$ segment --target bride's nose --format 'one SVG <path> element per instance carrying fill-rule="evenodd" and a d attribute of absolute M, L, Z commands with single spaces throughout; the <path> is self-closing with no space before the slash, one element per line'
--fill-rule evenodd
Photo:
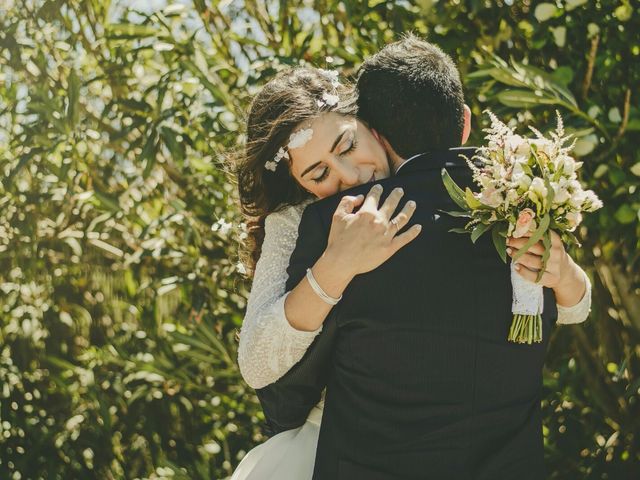
<path fill-rule="evenodd" d="M 347 164 L 341 163 L 338 169 L 339 176 L 341 187 L 341 191 L 352 187 L 358 185 L 359 181 L 359 172 L 357 167 Z"/>

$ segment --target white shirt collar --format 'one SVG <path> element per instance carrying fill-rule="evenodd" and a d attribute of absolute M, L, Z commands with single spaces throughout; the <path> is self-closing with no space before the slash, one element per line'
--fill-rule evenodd
<path fill-rule="evenodd" d="M 397 169 L 395 173 L 396 175 L 400 170 L 400 169 L 415 158 L 423 155 L 423 153 L 419 153 L 421 154 L 417 154 L 404 161 Z"/>

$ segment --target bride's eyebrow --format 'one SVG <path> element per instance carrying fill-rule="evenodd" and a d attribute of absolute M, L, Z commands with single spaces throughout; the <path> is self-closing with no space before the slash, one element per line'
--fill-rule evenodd
<path fill-rule="evenodd" d="M 334 153 L 333 152 L 340 142 L 346 133 L 347 133 L 348 129 L 345 129 L 337 136 L 330 150 L 330 153 Z M 320 161 L 313 164 L 306 169 L 302 172 L 301 177 L 303 177 L 316 168 L 321 163 Z"/>

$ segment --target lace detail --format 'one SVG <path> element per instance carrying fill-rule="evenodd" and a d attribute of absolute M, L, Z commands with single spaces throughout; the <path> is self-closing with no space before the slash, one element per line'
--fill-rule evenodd
<path fill-rule="evenodd" d="M 300 205 L 292 206 L 268 216 L 265 221 L 265 235 L 261 256 L 256 265 L 252 289 L 248 300 L 246 313 L 241 330 L 238 354 L 238 361 L 242 375 L 248 385 L 255 389 L 264 387 L 276 381 L 300 360 L 322 327 L 312 332 L 296 330 L 289 323 L 285 315 L 284 304 L 288 293 L 285 292 L 288 262 L 297 242 L 298 228 L 303 210 L 311 202 L 307 201 Z"/>
<path fill-rule="evenodd" d="M 585 279 L 586 289 L 583 298 L 575 305 L 571 307 L 565 307 L 557 304 L 558 315 L 557 324 L 575 324 L 583 322 L 586 320 L 590 312 L 591 306 L 591 283 L 589 278 L 583 270 L 582 272 Z"/>
<path fill-rule="evenodd" d="M 513 298 L 512 309 L 513 313 L 532 314 L 542 313 L 544 300 L 542 287 L 525 279 L 515 271 L 513 263 L 511 265 L 511 279 L 513 287 Z M 577 324 L 585 321 L 590 313 L 591 303 L 591 284 L 589 279 L 585 272 L 581 270 L 586 282 L 586 289 L 583 297 L 576 305 L 569 307 L 565 307 L 557 304 L 558 317 L 557 324 Z"/>
<path fill-rule="evenodd" d="M 512 306 L 512 311 L 514 314 L 527 315 L 537 315 L 543 313 L 544 299 L 543 287 L 524 278 L 516 271 L 514 262 L 511 262 L 510 268 L 511 272 L 511 280 L 513 289 Z"/>

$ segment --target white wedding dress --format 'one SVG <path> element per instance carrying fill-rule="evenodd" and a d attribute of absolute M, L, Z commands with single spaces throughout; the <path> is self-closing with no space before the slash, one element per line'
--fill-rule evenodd
<path fill-rule="evenodd" d="M 253 283 L 241 332 L 238 353 L 238 360 L 241 372 L 248 385 L 256 389 L 267 386 L 280 378 L 301 359 L 322 327 L 312 332 L 300 331 L 293 328 L 286 319 L 284 307 L 286 296 L 287 267 L 298 237 L 298 228 L 303 210 L 311 202 L 307 201 L 301 205 L 291 206 L 268 216 L 265 221 L 265 235 L 260 258 L 256 266 Z M 323 409 L 323 400 L 313 408 L 304 426 L 275 435 L 249 452 L 242 460 L 230 480 L 311 480 L 313 472 L 316 449 Z M 591 304 L 591 287 L 586 274 L 587 290 L 582 300 L 573 307 L 558 306 L 558 324 L 580 323 L 587 318 Z"/>

